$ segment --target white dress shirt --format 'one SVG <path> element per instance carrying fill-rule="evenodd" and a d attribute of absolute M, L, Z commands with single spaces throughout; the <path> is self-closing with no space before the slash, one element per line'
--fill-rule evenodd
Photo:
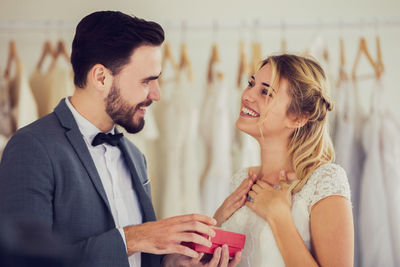
<path fill-rule="evenodd" d="M 116 227 L 119 230 L 126 247 L 126 242 L 123 227 L 130 225 L 142 224 L 143 220 L 139 201 L 136 193 L 132 186 L 132 178 L 128 168 L 121 152 L 117 146 L 112 146 L 106 143 L 96 146 L 91 145 L 93 139 L 101 131 L 84 117 L 73 107 L 67 97 L 65 100 L 75 119 L 94 162 L 107 196 Z M 131 267 L 141 267 L 141 252 L 132 254 L 128 259 Z M 115 133 L 115 127 L 110 132 Z"/>

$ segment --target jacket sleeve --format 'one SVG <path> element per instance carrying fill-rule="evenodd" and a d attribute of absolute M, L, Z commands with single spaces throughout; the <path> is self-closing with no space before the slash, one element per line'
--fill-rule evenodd
<path fill-rule="evenodd" d="M 55 183 L 52 162 L 43 144 L 33 135 L 26 131 L 18 131 L 11 139 L 4 150 L 2 160 L 0 164 L 0 218 L 3 218 L 20 223 L 31 223 L 39 224 L 49 231 L 53 230 L 53 197 L 55 189 Z M 129 266 L 126 250 L 121 236 L 117 228 L 115 228 L 96 236 L 89 237 L 74 244 L 67 244 L 68 248 L 81 258 L 85 260 L 84 266 Z"/>

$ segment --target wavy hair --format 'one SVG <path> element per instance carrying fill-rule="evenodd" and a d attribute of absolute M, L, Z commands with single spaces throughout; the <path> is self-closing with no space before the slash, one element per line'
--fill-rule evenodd
<path fill-rule="evenodd" d="M 307 181 L 313 171 L 324 163 L 328 163 L 334 161 L 335 153 L 331 139 L 328 132 L 327 119 L 327 113 L 332 110 L 333 105 L 327 94 L 328 89 L 327 87 L 326 76 L 323 69 L 318 62 L 310 58 L 287 54 L 267 57 L 262 63 L 261 67 L 270 64 L 272 71 L 272 80 L 271 88 L 279 88 L 279 82 L 283 79 L 288 80 L 288 94 L 291 100 L 287 110 L 287 115 L 293 115 L 299 118 L 306 118 L 307 120 L 304 126 L 295 129 L 289 141 L 288 157 L 297 176 L 299 181 L 291 186 L 292 194 L 300 191 Z M 264 119 L 259 122 L 263 123 L 268 112 L 268 108 L 261 113 Z"/>

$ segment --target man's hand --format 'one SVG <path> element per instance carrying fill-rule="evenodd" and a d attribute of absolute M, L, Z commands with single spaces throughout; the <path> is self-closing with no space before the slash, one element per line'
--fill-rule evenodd
<path fill-rule="evenodd" d="M 216 224 L 216 220 L 207 216 L 196 214 L 192 214 L 190 215 L 185 215 L 168 218 L 153 222 L 149 222 L 138 225 L 124 227 L 124 231 L 127 245 L 128 255 L 131 255 L 136 252 L 144 252 L 154 254 L 170 254 L 175 253 L 184 255 L 193 258 L 199 257 L 199 253 L 185 246 L 181 245 L 181 242 L 191 242 L 210 247 L 212 243 L 206 238 L 196 233 L 201 233 L 213 237 L 215 236 L 215 231 L 211 228 Z"/>
<path fill-rule="evenodd" d="M 222 267 L 234 267 L 240 262 L 241 258 L 241 252 L 236 253 L 233 259 L 229 262 L 229 253 L 227 245 L 223 245 L 222 247 L 215 249 L 213 256 L 211 260 L 207 262 L 203 262 L 204 253 L 200 253 L 197 258 L 192 258 L 184 256 L 177 254 L 167 255 L 164 259 L 163 263 L 163 267 Z"/>

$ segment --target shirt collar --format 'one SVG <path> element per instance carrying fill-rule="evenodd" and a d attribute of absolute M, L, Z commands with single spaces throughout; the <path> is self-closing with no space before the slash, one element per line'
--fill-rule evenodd
<path fill-rule="evenodd" d="M 96 135 L 100 132 L 102 131 L 97 128 L 97 127 L 84 117 L 74 108 L 69 99 L 71 97 L 66 97 L 65 100 L 66 104 L 72 113 L 72 114 L 74 118 L 77 123 L 79 129 L 84 138 L 91 143 Z M 113 126 L 113 128 L 108 132 L 106 133 L 110 133 L 114 134 L 115 132 L 115 126 Z"/>

